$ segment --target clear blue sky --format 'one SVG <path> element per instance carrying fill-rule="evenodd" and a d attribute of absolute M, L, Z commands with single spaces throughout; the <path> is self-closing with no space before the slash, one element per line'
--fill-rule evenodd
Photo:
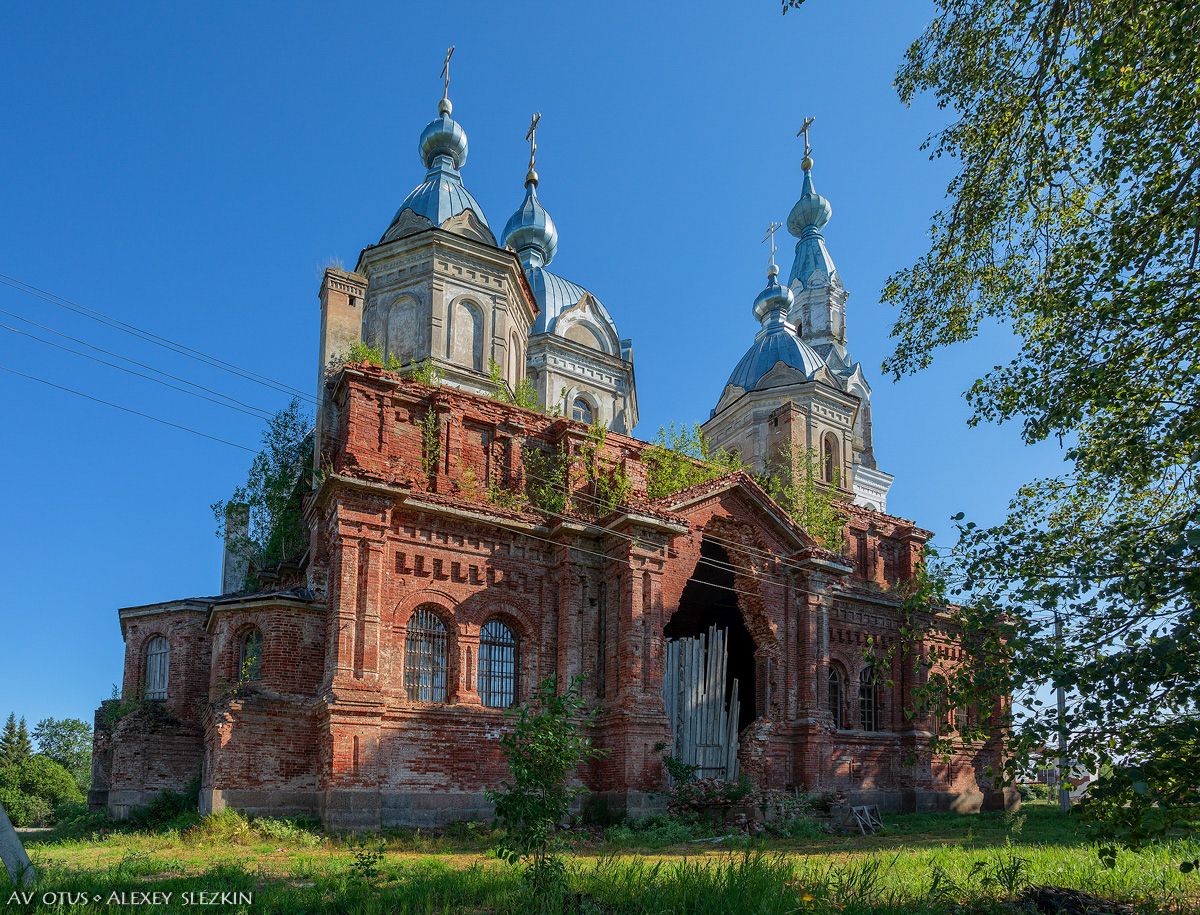
<path fill-rule="evenodd" d="M 756 329 L 749 307 L 763 284 L 766 250 L 759 240 L 770 220 L 784 220 L 800 189 L 798 122 L 813 114 L 814 182 L 834 208 L 825 237 L 847 287 L 850 345 L 874 387 L 875 443 L 880 466 L 896 475 L 890 509 L 941 532 L 957 510 L 984 522 L 996 519 L 1019 482 L 1062 466 L 1054 448 L 1024 449 L 1013 427 L 968 429 L 962 393 L 979 372 L 1010 357 L 1011 341 L 999 333 L 953 352 L 921 376 L 893 385 L 879 373 L 894 315 L 877 301 L 884 278 L 924 251 L 930 216 L 941 204 L 950 164 L 930 162 L 918 145 L 942 115 L 927 100 L 905 110 L 891 85 L 897 63 L 932 11 L 926 3 L 814 1 L 782 18 L 776 0 L 726 2 L 567 4 L 26 4 L 9 7 L 0 70 L 9 128 L 0 147 L 0 271 L 305 390 L 315 388 L 319 271 L 335 258 L 352 267 L 361 248 L 378 240 L 399 202 L 423 177 L 415 140 L 435 112 L 441 55 L 455 43 L 452 97 L 471 144 L 464 177 L 497 232 L 521 199 L 528 116 L 538 109 L 540 193 L 561 231 L 555 270 L 593 289 L 634 343 L 643 439 L 669 421 L 702 421 Z M 0 473 L 7 484 L 0 540 L 0 713 L 87 718 L 120 678 L 123 650 L 116 608 L 219 590 L 220 548 L 208 506 L 244 479 L 250 455 L 0 372 L 5 418 Z M 252 447 L 262 427 L 254 420 L 0 330 L 0 363 Z M 285 397 L 148 345 L 0 285 L 0 307 L 274 410 Z"/>

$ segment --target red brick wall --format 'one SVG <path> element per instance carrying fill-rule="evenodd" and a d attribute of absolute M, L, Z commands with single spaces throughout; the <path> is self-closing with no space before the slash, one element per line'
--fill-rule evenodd
<path fill-rule="evenodd" d="M 196 734 L 204 725 L 205 787 L 259 811 L 276 794 L 363 826 L 388 819 L 369 807 L 384 795 L 424 798 L 479 793 L 506 777 L 498 740 L 505 726 L 502 710 L 482 708 L 477 683 L 480 628 L 495 615 L 519 637 L 518 700 L 527 698 L 540 678 L 585 676 L 584 696 L 597 717 L 592 736 L 608 753 L 584 772 L 590 788 L 618 793 L 659 789 L 664 780 L 659 744 L 670 740 L 661 699 L 665 628 L 696 572 L 705 535 L 725 543 L 741 618 L 755 643 L 752 672 L 739 687 L 752 693 L 758 717 L 742 733 L 742 770 L 762 784 L 851 791 L 913 806 L 949 804 L 954 793 L 977 792 L 984 760 L 995 760 L 999 744 L 960 748 L 946 769 L 929 755 L 921 721 L 903 715 L 924 668 L 900 644 L 899 586 L 912 574 L 929 533 L 891 516 L 846 505 L 846 561 L 818 549 L 747 478 L 689 491 L 673 511 L 645 503 L 644 443 L 610 433 L 602 444 L 601 464 L 622 466 L 634 486 L 631 502 L 644 517 L 627 518 L 613 531 L 598 531 L 588 516 L 569 522 L 489 502 L 488 484 L 522 486 L 527 443 L 574 453 L 587 442 L 584 426 L 468 394 L 401 381 L 374 369 L 356 367 L 333 382 L 339 436 L 321 443 L 320 465 L 328 475 L 305 509 L 312 528 L 308 580 L 317 588 L 320 613 L 293 602 L 217 606 L 210 615 L 155 616 L 128 626 L 126 680 L 137 683 L 143 640 L 160 630 L 172 638 L 172 706 L 191 736 L 162 751 L 133 733 L 113 739 L 113 782 L 157 784 L 200 766 Z M 413 612 L 428 604 L 448 628 L 447 702 L 419 703 L 406 689 L 404 646 Z M 857 728 L 856 686 L 867 648 L 895 656 L 881 674 L 879 731 Z M 262 678 L 236 691 L 239 639 L 251 625 L 263 631 Z M 825 679 L 830 659 L 846 668 L 849 728 L 833 730 Z M 437 416 L 438 460 L 422 462 L 423 419 Z M 929 642 L 956 651 L 954 635 L 931 626 Z M 569 487 L 587 495 L 587 481 L 576 473 Z"/>

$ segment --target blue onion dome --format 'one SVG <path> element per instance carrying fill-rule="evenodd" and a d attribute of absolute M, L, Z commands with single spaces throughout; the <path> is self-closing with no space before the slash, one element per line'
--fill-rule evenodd
<path fill-rule="evenodd" d="M 427 168 L 433 168 L 439 156 L 444 156 L 451 160 L 447 164 L 456 169 L 461 169 L 467 160 L 468 142 L 466 133 L 460 124 L 451 118 L 452 104 L 448 98 L 442 98 L 439 103 L 439 116 L 427 125 L 420 136 L 419 149 L 422 160 Z"/>
<path fill-rule="evenodd" d="M 424 179 L 401 203 L 381 240 L 385 243 L 423 231 L 431 227 L 445 228 L 494 244 L 494 238 L 482 208 L 464 184 L 459 169 L 466 163 L 468 146 L 466 131 L 451 118 L 452 104 L 448 98 L 442 98 L 438 105 L 439 116 L 426 126 L 420 137 L 419 150 L 427 171 Z M 475 225 L 465 227 L 455 218 L 468 211 L 475 217 Z"/>
<path fill-rule="evenodd" d="M 526 181 L 526 192 L 522 204 L 507 221 L 502 234 L 502 244 L 517 253 L 526 270 L 539 266 L 549 265 L 555 255 L 557 246 L 557 231 L 553 220 L 540 201 L 537 194 L 538 177 L 531 168 Z"/>
<path fill-rule="evenodd" d="M 829 201 L 815 192 L 811 175 L 812 165 L 812 157 L 806 156 L 803 161 L 804 175 L 801 195 L 789 214 L 787 225 L 789 233 L 798 238 L 820 231 L 829 221 L 832 211 Z"/>
<path fill-rule="evenodd" d="M 754 302 L 754 312 L 762 324 L 754 342 L 730 375 L 726 386 L 735 386 L 747 391 L 756 389 L 762 379 L 781 363 L 799 373 L 804 380 L 810 380 L 823 365 L 823 359 L 812 347 L 797 336 L 795 327 L 787 321 L 787 311 L 794 300 L 791 290 L 777 283 L 778 268 L 772 263 L 767 286 Z"/>
<path fill-rule="evenodd" d="M 794 296 L 790 288 L 780 285 L 778 281 L 778 267 L 772 262 L 768 275 L 768 284 L 755 300 L 753 308 L 755 318 L 761 321 L 774 312 L 782 312 L 786 314 L 790 309 L 794 301 Z"/>

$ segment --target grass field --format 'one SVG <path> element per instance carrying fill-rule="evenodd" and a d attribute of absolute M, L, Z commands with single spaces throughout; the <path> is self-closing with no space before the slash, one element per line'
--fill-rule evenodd
<path fill-rule="evenodd" d="M 486 827 L 468 825 L 440 834 L 401 830 L 363 838 L 332 837 L 286 821 L 248 821 L 230 814 L 159 830 L 98 832 L 86 837 L 30 836 L 26 846 L 42 873 L 30 904 L 12 901 L 12 887 L 3 889 L 4 911 L 136 911 L 425 912 L 520 913 L 821 912 L 942 913 L 1033 911 L 1009 903 L 1031 886 L 1068 887 L 1127 904 L 1143 913 L 1200 912 L 1200 879 L 1177 868 L 1180 861 L 1200 855 L 1200 837 L 1181 838 L 1137 852 L 1121 852 L 1115 868 L 1103 868 L 1087 833 L 1071 818 L 1045 806 L 1031 806 L 1018 815 L 899 815 L 886 818 L 886 834 L 870 837 L 823 836 L 797 840 L 682 842 L 671 828 L 611 830 L 607 839 L 593 832 L 576 833 L 568 860 L 570 892 L 550 899 L 533 897 L 517 871 L 487 854 L 492 838 Z M 172 893 L 168 904 L 147 907 L 129 893 Z M 250 894 L 210 899 L 199 893 Z"/>

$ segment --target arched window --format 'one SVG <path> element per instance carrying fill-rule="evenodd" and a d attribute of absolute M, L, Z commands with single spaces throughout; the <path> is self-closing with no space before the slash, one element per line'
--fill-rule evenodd
<path fill-rule="evenodd" d="M 595 420 L 594 411 L 590 403 L 584 397 L 575 397 L 572 407 L 572 419 L 591 425 Z"/>
<path fill-rule="evenodd" d="M 449 333 L 449 350 L 451 361 L 479 372 L 483 372 L 483 316 L 479 308 L 473 302 L 459 301 L 452 306 Z"/>
<path fill-rule="evenodd" d="M 828 693 L 829 705 L 835 728 L 841 729 L 846 727 L 845 716 L 845 684 L 842 672 L 838 667 L 831 665 L 828 670 Z"/>
<path fill-rule="evenodd" d="M 840 462 L 839 451 L 836 437 L 831 433 L 827 433 L 823 440 L 823 479 L 829 483 L 837 483 L 840 469 Z"/>
<path fill-rule="evenodd" d="M 145 682 L 145 698 L 153 700 L 163 700 L 167 698 L 169 674 L 169 642 L 165 637 L 156 636 L 149 641 L 146 649 Z"/>
<path fill-rule="evenodd" d="M 405 686 L 410 700 L 422 702 L 438 703 L 447 701 L 447 682 L 449 643 L 449 635 L 445 623 L 429 606 L 423 605 L 414 612 L 408 623 L 405 651 Z"/>
<path fill-rule="evenodd" d="M 869 667 L 864 668 L 859 677 L 859 721 L 861 729 L 869 731 L 881 730 L 880 700 L 878 682 L 873 668 Z"/>
<path fill-rule="evenodd" d="M 414 359 L 419 336 L 418 327 L 419 319 L 417 303 L 411 298 L 406 296 L 399 299 L 391 304 L 388 310 L 387 325 L 386 353 L 405 366 Z"/>
<path fill-rule="evenodd" d="M 509 355 L 510 362 L 509 373 L 509 380 L 512 387 L 516 388 L 523 374 L 522 367 L 521 349 L 517 334 L 513 332 L 510 338 Z"/>
<path fill-rule="evenodd" d="M 511 629 L 499 620 L 493 618 L 485 623 L 481 631 L 478 661 L 478 689 L 482 704 L 487 707 L 506 708 L 514 704 L 517 690 L 517 640 Z"/>
<path fill-rule="evenodd" d="M 238 678 L 244 680 L 257 680 L 261 678 L 262 655 L 262 633 L 256 628 L 252 628 L 243 634 L 240 641 Z"/>

